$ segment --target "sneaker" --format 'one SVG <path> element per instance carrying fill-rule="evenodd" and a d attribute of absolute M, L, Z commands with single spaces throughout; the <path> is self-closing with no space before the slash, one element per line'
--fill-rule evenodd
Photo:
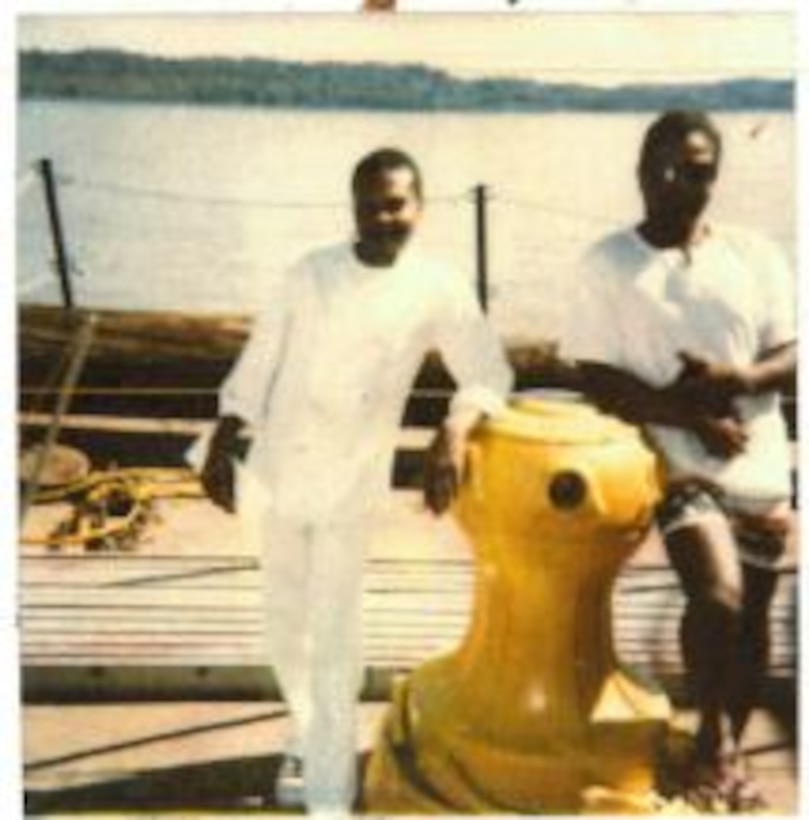
<path fill-rule="evenodd" d="M 303 808 L 304 802 L 303 761 L 301 757 L 293 755 L 285 755 L 278 772 L 275 784 L 275 799 L 276 805 L 282 808 Z"/>

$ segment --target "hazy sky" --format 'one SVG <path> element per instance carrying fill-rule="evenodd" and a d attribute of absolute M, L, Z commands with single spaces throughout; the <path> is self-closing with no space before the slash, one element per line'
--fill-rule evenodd
<path fill-rule="evenodd" d="M 796 55 L 794 17 L 785 12 L 699 13 L 567 13 L 534 11 L 530 13 L 474 14 L 217 14 L 204 13 L 168 14 L 25 14 L 18 17 L 17 40 L 18 46 L 66 49 L 110 46 L 163 55 L 208 55 L 253 56 L 314 60 L 422 62 L 448 69 L 458 75 L 503 74 L 564 80 L 575 79 L 606 84 L 628 80 L 653 81 L 682 78 L 705 79 L 728 76 L 788 76 L 794 71 Z M 276 3 L 280 7 L 294 5 L 294 0 Z"/>

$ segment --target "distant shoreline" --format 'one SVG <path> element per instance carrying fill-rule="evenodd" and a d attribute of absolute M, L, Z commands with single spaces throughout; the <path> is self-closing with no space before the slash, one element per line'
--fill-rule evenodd
<path fill-rule="evenodd" d="M 157 104 L 161 103 L 333 111 L 374 111 L 382 113 L 636 113 L 679 107 L 703 108 L 712 111 L 794 111 L 795 85 L 794 81 L 750 78 L 703 83 L 651 84 L 636 83 L 607 88 L 571 83 L 547 83 L 528 80 L 494 78 L 463 80 L 429 66 L 333 63 L 304 63 L 274 60 L 209 58 L 169 59 L 112 50 L 65 52 L 30 50 L 19 54 L 19 95 L 22 100 L 41 99 Z"/>

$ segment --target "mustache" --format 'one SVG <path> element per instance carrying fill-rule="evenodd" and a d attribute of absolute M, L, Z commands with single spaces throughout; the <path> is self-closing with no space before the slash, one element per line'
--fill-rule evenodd
<path fill-rule="evenodd" d="M 382 241 L 407 238 L 410 234 L 410 229 L 404 228 L 375 228 L 363 231 L 362 236 L 368 240 L 377 241 Z"/>

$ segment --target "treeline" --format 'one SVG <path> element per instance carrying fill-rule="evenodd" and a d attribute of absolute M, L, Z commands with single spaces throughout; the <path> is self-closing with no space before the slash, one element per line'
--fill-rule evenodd
<path fill-rule="evenodd" d="M 20 53 L 19 88 L 21 96 L 143 101 L 339 109 L 494 111 L 641 111 L 675 107 L 701 107 L 713 110 L 792 110 L 794 103 L 794 83 L 790 80 L 744 79 L 712 83 L 670 84 L 630 84 L 606 89 L 577 84 L 548 83 L 514 79 L 463 80 L 424 65 L 355 64 L 326 62 L 310 63 L 257 59 L 194 58 L 171 59 L 111 50 L 89 50 L 73 52 L 30 51 Z"/>

